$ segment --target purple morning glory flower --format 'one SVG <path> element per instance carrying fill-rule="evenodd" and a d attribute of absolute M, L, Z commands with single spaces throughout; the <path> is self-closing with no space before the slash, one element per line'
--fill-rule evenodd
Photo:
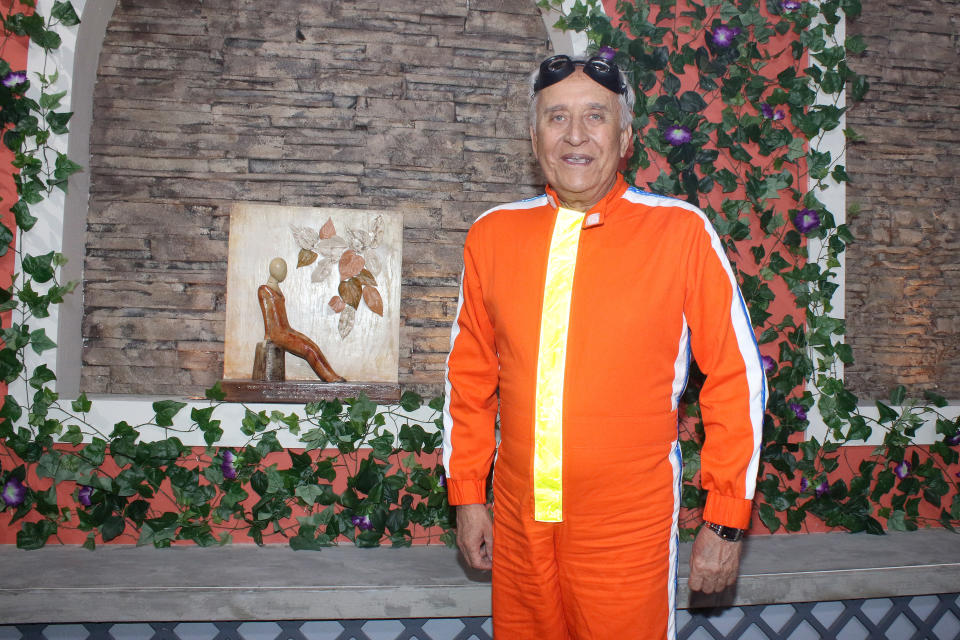
<path fill-rule="evenodd" d="M 10 477 L 0 491 L 0 496 L 7 507 L 15 507 L 24 502 L 26 496 L 27 490 L 26 486 L 16 477 Z"/>
<path fill-rule="evenodd" d="M 596 54 L 596 56 L 604 59 L 609 62 L 615 58 L 616 50 L 609 46 L 605 46 L 600 48 Z"/>
<path fill-rule="evenodd" d="M 786 11 L 791 12 L 798 10 L 801 6 L 801 2 L 797 0 L 782 0 L 781 4 L 781 8 Z"/>
<path fill-rule="evenodd" d="M 895 466 L 893 470 L 895 475 L 899 478 L 903 479 L 909 475 L 911 469 L 910 464 L 906 461 L 902 461 L 899 465 Z"/>
<path fill-rule="evenodd" d="M 820 226 L 821 222 L 820 218 L 817 212 L 811 209 L 804 208 L 799 211 L 793 220 L 796 227 L 801 233 L 806 234 L 816 229 Z"/>
<path fill-rule="evenodd" d="M 446 482 L 445 475 L 444 473 L 441 473 L 438 478 L 438 484 L 441 488 L 446 486 Z"/>
<path fill-rule="evenodd" d="M 224 478 L 232 480 L 237 478 L 237 472 L 234 464 L 236 457 L 231 451 L 227 450 L 222 452 L 222 461 L 221 468 Z"/>
<path fill-rule="evenodd" d="M 809 484 L 809 483 L 806 477 L 802 477 L 800 483 L 800 489 L 801 493 L 803 493 L 807 491 Z"/>
<path fill-rule="evenodd" d="M 710 37 L 713 45 L 718 48 L 726 48 L 733 44 L 736 37 L 741 33 L 741 29 L 724 25 L 719 25 L 714 31 Z"/>
<path fill-rule="evenodd" d="M 24 83 L 27 81 L 27 74 L 23 71 L 9 72 L 2 80 L 4 86 L 8 88 L 12 88 Z"/>
<path fill-rule="evenodd" d="M 788 408 L 793 411 L 794 414 L 798 420 L 806 420 L 807 416 L 806 412 L 803 406 L 798 403 L 794 402 L 788 403 Z"/>
<path fill-rule="evenodd" d="M 673 146 L 679 146 L 690 141 L 692 137 L 691 129 L 681 125 L 672 125 L 664 131 L 664 136 L 668 143 Z"/>
<path fill-rule="evenodd" d="M 78 493 L 78 500 L 82 505 L 86 507 L 90 507 L 92 503 L 91 498 L 93 492 L 93 488 L 89 486 L 81 486 Z"/>
<path fill-rule="evenodd" d="M 761 113 L 764 118 L 770 119 L 774 121 L 778 121 L 785 118 L 785 114 L 783 110 L 780 109 L 774 110 L 769 104 L 765 103 L 761 105 Z"/>
<path fill-rule="evenodd" d="M 829 492 L 829 483 L 825 480 L 817 486 L 815 490 L 816 497 L 821 497 Z"/>
<path fill-rule="evenodd" d="M 770 356 L 764 355 L 761 359 L 764 373 L 768 375 L 775 371 L 777 367 L 776 361 Z"/>
<path fill-rule="evenodd" d="M 371 530 L 373 526 L 369 517 L 370 516 L 352 516 L 351 519 L 352 524 L 357 527 L 362 531 Z"/>
<path fill-rule="evenodd" d="M 960 443 L 960 431 L 958 433 L 945 439 L 946 444 L 950 446 L 955 446 Z"/>

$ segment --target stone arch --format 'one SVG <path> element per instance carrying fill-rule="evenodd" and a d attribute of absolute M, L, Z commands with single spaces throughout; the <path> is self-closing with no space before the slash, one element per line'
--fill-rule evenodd
<path fill-rule="evenodd" d="M 57 390 L 64 397 L 74 397 L 79 394 L 81 366 L 82 343 L 81 326 L 82 321 L 84 240 L 90 184 L 90 170 L 84 170 L 71 176 L 64 201 L 61 252 L 69 259 L 62 272 L 63 281 L 75 281 L 79 283 L 74 295 L 66 297 L 58 309 L 56 336 L 58 347 L 56 354 Z M 108 22 L 117 4 L 117 0 L 99 0 L 86 3 L 81 12 L 81 19 L 73 52 L 71 82 L 71 108 L 73 112 L 67 144 L 68 156 L 85 168 L 89 167 L 90 130 L 93 118 L 93 91 L 96 81 L 97 65 Z"/>

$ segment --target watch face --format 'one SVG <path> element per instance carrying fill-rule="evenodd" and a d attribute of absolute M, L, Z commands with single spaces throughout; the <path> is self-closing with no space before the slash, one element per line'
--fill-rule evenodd
<path fill-rule="evenodd" d="M 707 523 L 707 526 L 720 537 L 725 540 L 735 542 L 740 540 L 744 534 L 744 530 L 736 528 L 719 525 L 712 523 Z"/>

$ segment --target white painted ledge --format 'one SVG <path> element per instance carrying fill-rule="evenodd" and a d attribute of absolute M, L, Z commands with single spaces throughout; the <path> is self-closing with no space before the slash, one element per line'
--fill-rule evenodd
<path fill-rule="evenodd" d="M 464 570 L 455 551 L 441 546 L 365 550 L 346 545 L 317 552 L 295 552 L 284 546 L 237 545 L 220 548 L 177 547 L 165 550 L 108 545 L 91 552 L 78 547 L 49 547 L 35 552 L 0 547 L 0 564 L 4 575 L 0 589 L 0 621 L 9 624 L 46 623 L 253 620 L 299 620 L 489 616 L 490 612 L 489 574 Z M 685 608 L 783 603 L 955 593 L 960 589 L 960 537 L 941 529 L 876 536 L 840 533 L 797 535 L 757 536 L 747 540 L 740 579 L 736 588 L 712 598 L 696 593 L 692 599 L 686 585 L 689 544 L 681 545 L 678 607 Z"/>

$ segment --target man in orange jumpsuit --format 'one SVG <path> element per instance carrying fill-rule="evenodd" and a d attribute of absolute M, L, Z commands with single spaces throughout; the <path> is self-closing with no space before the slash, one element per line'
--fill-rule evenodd
<path fill-rule="evenodd" d="M 739 537 L 749 524 L 757 467 L 766 385 L 751 323 L 719 239 L 702 212 L 689 204 L 630 188 L 616 170 L 630 143 L 633 94 L 616 65 L 600 57 L 582 62 L 558 55 L 545 61 L 532 79 L 531 135 L 534 153 L 548 181 L 545 195 L 489 210 L 472 225 L 465 244 L 461 293 L 447 367 L 444 455 L 449 501 L 457 506 L 458 544 L 471 566 L 493 569 L 493 620 L 495 636 L 503 640 L 674 638 L 678 514 L 681 479 L 676 407 L 685 384 L 691 350 L 707 379 L 700 395 L 706 439 L 702 452 L 702 486 L 709 491 L 702 529 L 693 545 L 689 586 L 696 591 L 716 592 L 735 582 L 740 553 Z M 485 504 L 487 476 L 496 453 L 493 523 Z M 494 427 L 499 410 L 500 446 Z"/>

